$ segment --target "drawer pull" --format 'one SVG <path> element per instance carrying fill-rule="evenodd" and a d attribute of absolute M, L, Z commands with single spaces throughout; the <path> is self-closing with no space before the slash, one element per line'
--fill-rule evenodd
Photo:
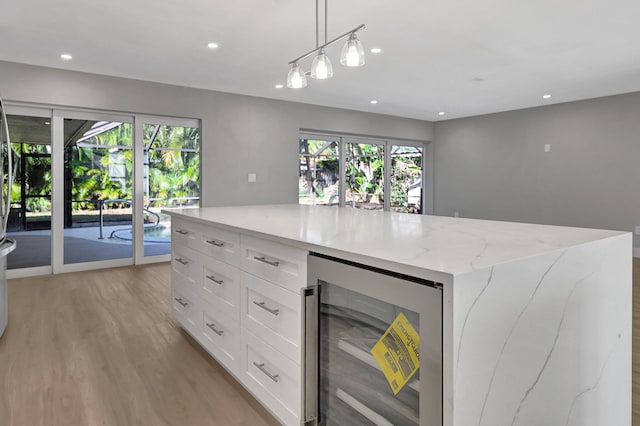
<path fill-rule="evenodd" d="M 272 261 L 268 260 L 265 256 L 254 256 L 254 259 L 261 262 L 268 264 L 275 267 L 279 267 L 280 262 L 278 261 Z"/>
<path fill-rule="evenodd" d="M 176 258 L 175 260 L 179 263 L 186 266 L 189 262 L 188 261 L 181 258 Z"/>
<path fill-rule="evenodd" d="M 185 231 L 181 229 L 176 229 L 175 232 L 182 235 L 188 235 L 189 233 L 189 231 Z"/>
<path fill-rule="evenodd" d="M 257 362 L 253 362 L 253 365 L 266 375 L 273 381 L 277 383 L 279 380 L 279 376 L 278 374 L 274 375 L 267 371 L 265 367 L 263 366 L 266 364 L 262 363 L 258 364 Z"/>
<path fill-rule="evenodd" d="M 206 278 L 220 285 L 222 285 L 224 282 L 224 280 L 220 279 L 221 280 L 216 279 L 214 275 L 206 275 Z"/>
<path fill-rule="evenodd" d="M 278 316 L 279 314 L 279 309 L 272 309 L 266 306 L 265 303 L 266 302 L 261 302 L 253 301 L 254 304 L 267 311 L 275 316 Z"/>
<path fill-rule="evenodd" d="M 205 240 L 206 243 L 217 247 L 222 247 L 226 244 L 225 243 L 220 241 L 214 240 Z"/>
<path fill-rule="evenodd" d="M 188 305 L 188 303 L 187 302 L 183 302 L 182 298 L 175 298 L 176 301 L 183 307 L 187 307 Z"/>
<path fill-rule="evenodd" d="M 225 333 L 224 332 L 223 330 L 217 330 L 214 323 L 206 323 L 206 326 L 212 330 L 215 333 L 219 336 L 221 336 Z"/>

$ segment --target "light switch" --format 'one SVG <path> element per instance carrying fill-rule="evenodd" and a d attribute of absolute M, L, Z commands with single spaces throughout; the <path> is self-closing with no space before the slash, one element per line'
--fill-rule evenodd
<path fill-rule="evenodd" d="M 544 152 L 548 153 L 549 152 L 551 151 L 551 147 L 550 144 L 545 144 L 544 147 Z"/>
<path fill-rule="evenodd" d="M 459 217 L 459 212 L 457 211 L 454 212 L 454 217 Z"/>
<path fill-rule="evenodd" d="M 636 226 L 635 229 L 635 233 L 636 235 L 640 235 L 640 226 Z"/>
<path fill-rule="evenodd" d="M 257 182 L 257 175 L 254 173 L 249 173 L 248 176 L 248 181 L 249 183 L 253 183 Z"/>

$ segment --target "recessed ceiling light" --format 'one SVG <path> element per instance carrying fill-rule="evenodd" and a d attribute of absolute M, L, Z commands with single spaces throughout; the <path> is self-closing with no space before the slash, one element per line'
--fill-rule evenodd
<path fill-rule="evenodd" d="M 51 124 L 50 121 L 45 121 L 44 125 L 45 124 L 46 125 L 50 125 Z"/>
<path fill-rule="evenodd" d="M 550 99 L 551 97 L 551 95 L 547 93 L 548 94 L 544 94 L 543 97 L 543 99 Z"/>
<path fill-rule="evenodd" d="M 485 78 L 484 77 L 476 76 L 477 77 L 473 77 L 471 81 L 476 82 L 480 82 L 485 81 Z"/>
<path fill-rule="evenodd" d="M 216 43 L 212 42 L 210 43 L 208 43 L 207 46 L 209 49 L 216 49 L 220 46 Z"/>
<path fill-rule="evenodd" d="M 67 53 L 64 53 L 60 55 L 60 58 L 64 60 L 70 60 L 72 59 L 72 55 Z"/>
<path fill-rule="evenodd" d="M 444 116 L 445 114 L 445 112 L 441 111 L 437 114 L 440 116 Z"/>
<path fill-rule="evenodd" d="M 371 100 L 370 103 L 372 104 L 376 104 L 379 102 L 376 100 Z"/>
<path fill-rule="evenodd" d="M 369 51 L 374 54 L 378 54 L 382 52 L 382 49 L 380 48 L 373 48 Z"/>
<path fill-rule="evenodd" d="M 282 89 L 284 86 L 281 84 L 276 84 L 275 87 L 277 89 Z"/>

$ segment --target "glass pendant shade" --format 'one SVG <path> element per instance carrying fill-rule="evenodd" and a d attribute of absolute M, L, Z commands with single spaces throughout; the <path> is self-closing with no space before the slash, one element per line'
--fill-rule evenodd
<path fill-rule="evenodd" d="M 321 49 L 318 54 L 313 60 L 311 68 L 311 77 L 315 79 L 327 79 L 333 77 L 333 72 L 332 65 L 330 60 L 325 53 L 323 49 Z"/>
<path fill-rule="evenodd" d="M 357 67 L 365 65 L 365 55 L 363 45 L 357 37 L 355 33 L 352 33 L 347 41 L 343 47 L 341 54 L 340 63 L 345 66 L 352 67 Z"/>
<path fill-rule="evenodd" d="M 303 88 L 307 86 L 307 79 L 304 70 L 300 67 L 298 63 L 293 63 L 291 67 L 287 77 L 287 88 Z"/>

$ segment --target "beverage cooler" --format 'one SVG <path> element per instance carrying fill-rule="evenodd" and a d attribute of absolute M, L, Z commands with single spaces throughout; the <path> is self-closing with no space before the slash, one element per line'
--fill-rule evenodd
<path fill-rule="evenodd" d="M 305 344 L 303 418 L 306 425 L 403 425 L 442 426 L 442 287 L 437 283 L 405 276 L 312 253 L 308 258 L 309 287 L 305 289 L 303 302 L 304 310 Z"/>

